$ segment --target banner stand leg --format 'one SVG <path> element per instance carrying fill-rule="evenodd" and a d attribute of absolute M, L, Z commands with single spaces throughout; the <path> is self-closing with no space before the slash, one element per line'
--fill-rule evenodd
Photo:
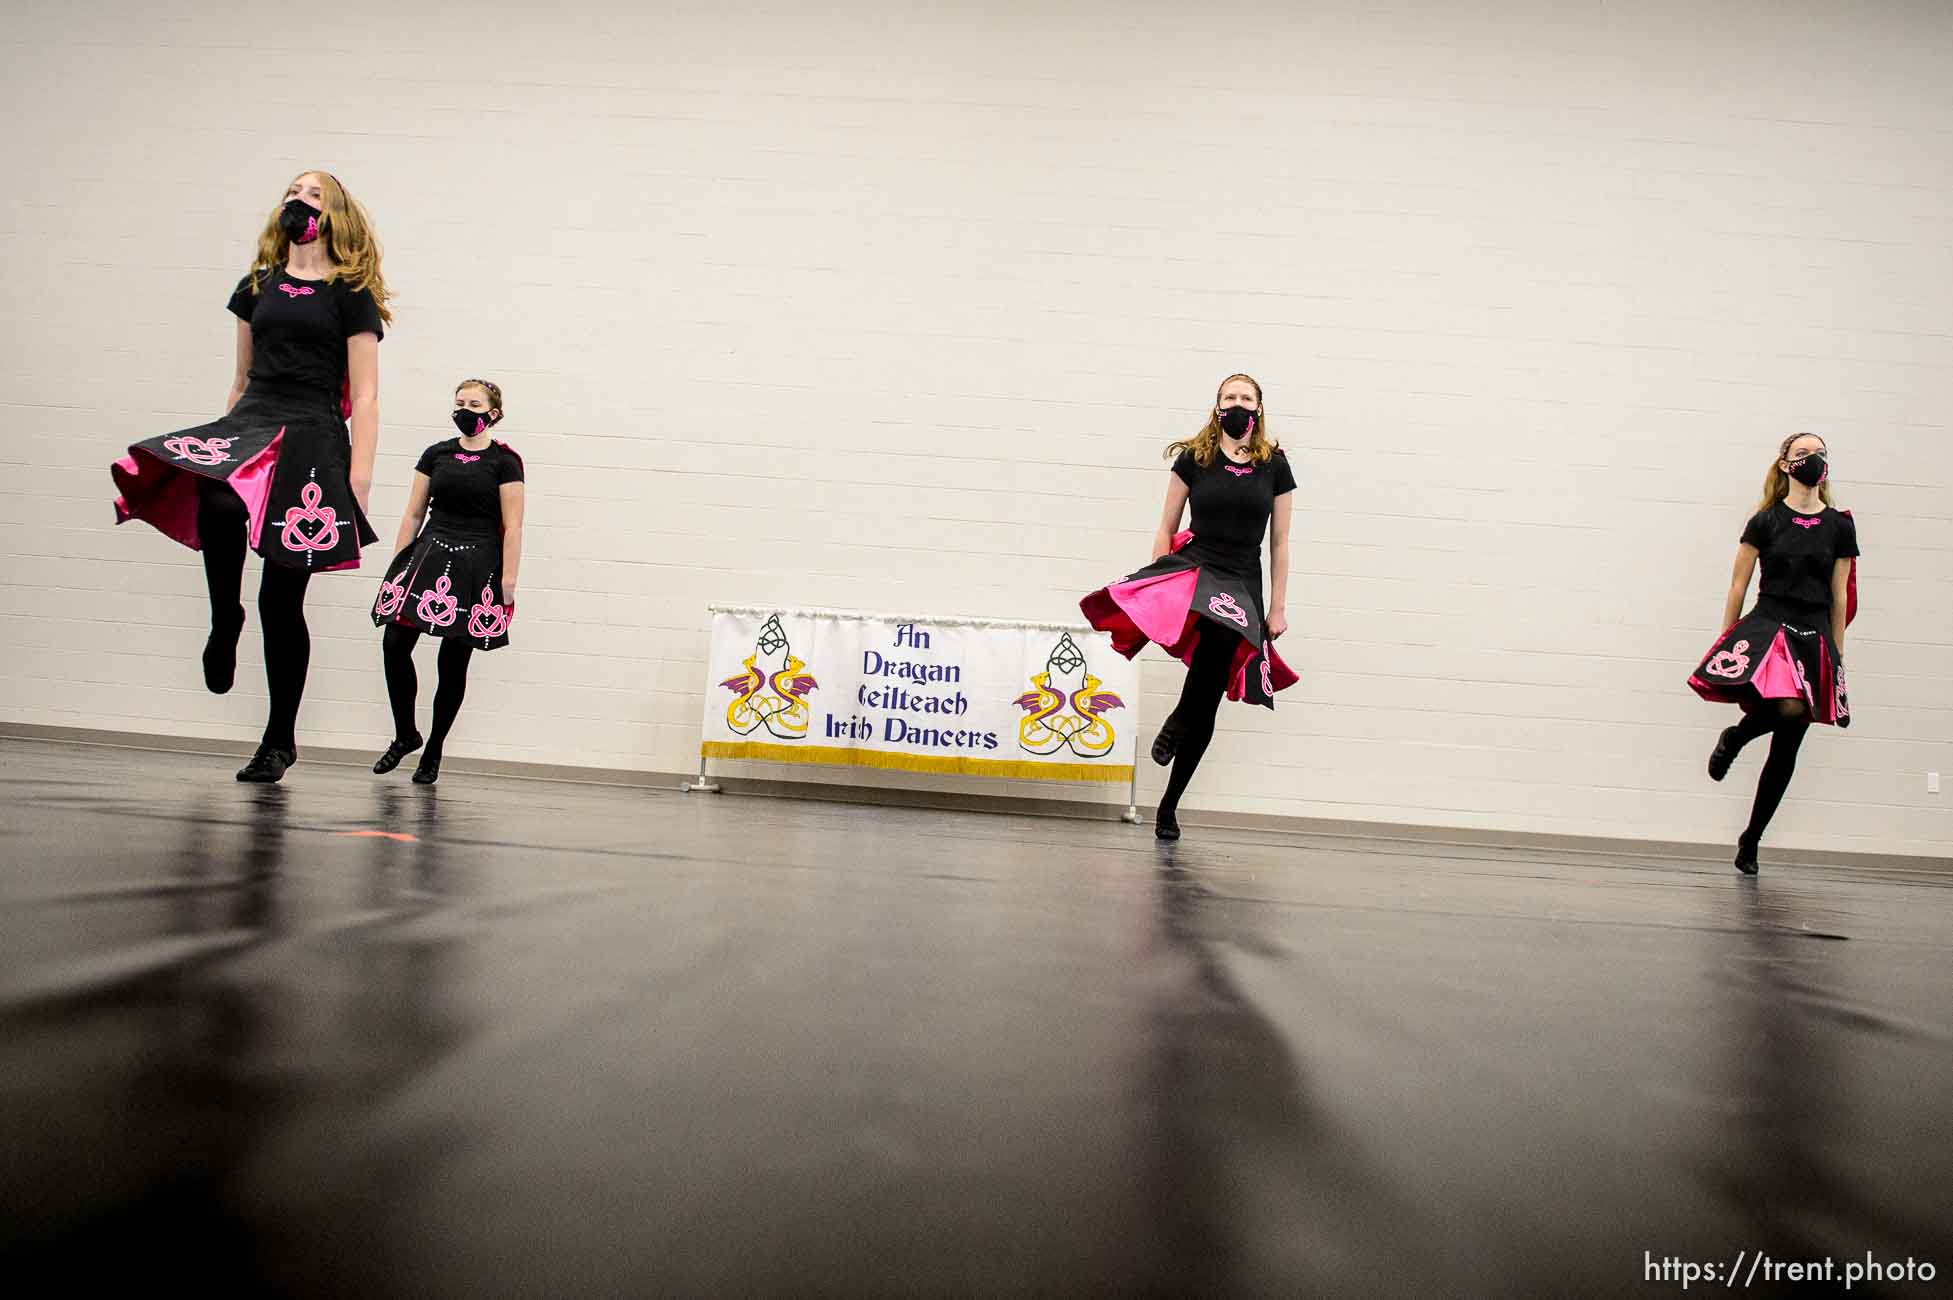
<path fill-rule="evenodd" d="M 701 753 L 698 781 L 681 783 L 681 791 L 687 793 L 695 792 L 708 793 L 717 793 L 722 792 L 722 786 L 709 780 L 707 773 L 707 758 Z"/>
<path fill-rule="evenodd" d="M 1120 816 L 1123 822 L 1133 825 L 1144 825 L 1144 819 L 1138 808 L 1136 798 L 1137 776 L 1138 771 L 1137 754 L 1135 756 L 1129 790 L 1129 808 Z"/>

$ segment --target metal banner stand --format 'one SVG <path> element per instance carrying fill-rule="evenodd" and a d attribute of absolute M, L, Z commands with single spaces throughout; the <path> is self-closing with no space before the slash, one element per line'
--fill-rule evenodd
<path fill-rule="evenodd" d="M 707 774 L 708 759 L 701 753 L 699 775 L 697 781 L 681 783 L 680 790 L 684 792 L 719 793 L 724 791 L 722 786 L 710 780 Z"/>

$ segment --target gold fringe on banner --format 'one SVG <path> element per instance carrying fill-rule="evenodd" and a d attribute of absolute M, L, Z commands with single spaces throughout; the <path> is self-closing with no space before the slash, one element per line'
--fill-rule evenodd
<path fill-rule="evenodd" d="M 1132 764 L 1048 763 L 1030 761 L 896 753 L 851 748 L 748 741 L 735 742 L 703 741 L 700 747 L 701 757 L 836 766 L 854 766 L 878 769 L 1033 780 L 1050 780 L 1105 783 L 1128 782 L 1134 773 Z"/>

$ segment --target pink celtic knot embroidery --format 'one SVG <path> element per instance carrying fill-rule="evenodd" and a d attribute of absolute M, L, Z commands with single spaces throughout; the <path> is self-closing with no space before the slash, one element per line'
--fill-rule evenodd
<path fill-rule="evenodd" d="M 315 292 L 314 288 L 307 286 L 295 286 L 288 283 L 281 282 L 278 287 L 290 297 L 294 299 L 301 296 L 312 296 Z"/>
<path fill-rule="evenodd" d="M 1229 473 L 1238 476 L 1247 476 L 1253 474 L 1253 467 L 1240 467 L 1232 465 L 1228 465 L 1225 467 Z"/>
<path fill-rule="evenodd" d="M 227 450 L 233 440 L 226 438 L 202 439 L 187 435 L 164 439 L 163 447 L 178 459 L 202 466 L 216 466 L 232 459 Z"/>
<path fill-rule="evenodd" d="M 457 452 L 454 458 L 464 463 L 469 463 L 479 461 L 481 456 Z"/>
<path fill-rule="evenodd" d="M 417 614 L 421 621 L 431 627 L 445 627 L 451 625 L 457 616 L 458 602 L 451 592 L 451 584 L 447 575 L 438 578 L 432 590 L 423 593 L 417 605 Z"/>
<path fill-rule="evenodd" d="M 375 616 L 382 619 L 390 618 L 398 613 L 404 605 L 408 592 L 404 583 L 396 583 L 388 579 L 383 579 L 374 609 Z"/>
<path fill-rule="evenodd" d="M 1261 682 L 1265 694 L 1271 698 L 1275 693 L 1270 664 L 1264 654 L 1260 669 Z"/>
<path fill-rule="evenodd" d="M 1807 529 L 1813 528 L 1819 526 L 1822 522 L 1821 518 L 1809 518 L 1793 516 L 1793 522 L 1800 527 Z"/>
<path fill-rule="evenodd" d="M 485 585 L 481 592 L 481 600 L 470 608 L 469 635 L 487 640 L 502 635 L 509 625 L 509 614 L 507 608 L 495 602 L 491 588 Z"/>
<path fill-rule="evenodd" d="M 281 533 L 281 541 L 285 548 L 293 552 L 328 551 L 338 546 L 339 526 L 334 507 L 321 507 L 322 491 L 317 482 L 307 482 L 301 490 L 301 506 L 287 509 Z M 306 532 L 306 525 L 317 525 L 311 533 Z"/>
<path fill-rule="evenodd" d="M 1704 671 L 1710 674 L 1732 679 L 1740 677 L 1749 669 L 1750 661 L 1748 654 L 1749 644 L 1748 640 L 1738 640 L 1730 650 L 1721 652 L 1711 657 L 1704 667 Z"/>
<path fill-rule="evenodd" d="M 1834 716 L 1838 718 L 1848 718 L 1850 713 L 1844 674 L 1840 670 L 1836 676 L 1834 683 Z"/>
<path fill-rule="evenodd" d="M 1217 616 L 1231 621 L 1244 628 L 1248 627 L 1248 619 L 1246 614 L 1228 594 L 1222 593 L 1211 598 L 1208 609 Z"/>

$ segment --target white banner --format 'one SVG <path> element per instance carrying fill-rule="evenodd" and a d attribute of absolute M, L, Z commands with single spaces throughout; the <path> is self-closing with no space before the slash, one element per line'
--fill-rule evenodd
<path fill-rule="evenodd" d="M 714 612 L 701 748 L 705 758 L 752 759 L 1031 779 L 1124 782 L 1132 776 L 1137 718 L 1137 666 L 1113 651 L 1106 636 L 1079 626 L 999 623 L 838 612 L 720 608 Z"/>

